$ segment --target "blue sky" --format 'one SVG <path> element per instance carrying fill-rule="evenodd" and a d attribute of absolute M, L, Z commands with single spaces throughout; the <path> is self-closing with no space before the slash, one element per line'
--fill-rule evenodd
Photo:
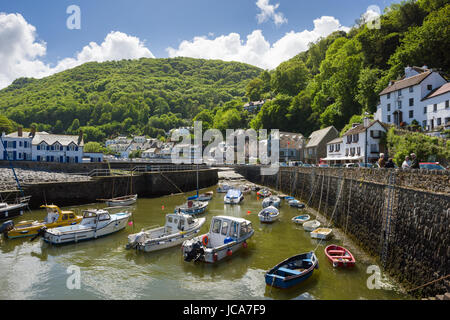
<path fill-rule="evenodd" d="M 133 45 L 139 47 L 129 58 L 143 56 L 166 57 L 180 55 L 241 61 L 257 65 L 264 68 L 272 68 L 295 52 L 304 50 L 302 41 L 313 40 L 320 34 L 313 33 L 315 26 L 314 20 L 323 17 L 333 17 L 334 20 L 322 20 L 327 32 L 339 28 L 344 29 L 353 25 L 355 20 L 371 5 L 376 5 L 382 10 L 395 1 L 387 0 L 238 0 L 167 0 L 163 1 L 147 0 L 42 0 L 36 1 L 16 0 L 0 2 L 0 13 L 3 13 L 3 22 L 7 21 L 11 24 L 18 23 L 23 28 L 2 36 L 2 16 L 0 16 L 0 56 L 2 42 L 17 42 L 23 53 L 18 55 L 27 56 L 27 46 L 38 44 L 44 47 L 26 57 L 27 61 L 39 62 L 38 71 L 30 75 L 38 77 L 76 65 L 75 60 L 55 68 L 64 58 L 73 58 L 80 62 L 90 59 L 96 60 L 120 58 L 120 54 L 102 56 L 101 49 L 94 55 L 88 52 L 89 58 L 75 58 L 76 54 L 82 52 L 84 47 L 95 41 L 100 47 L 112 30 L 120 32 L 122 41 L 131 40 L 127 36 L 137 38 Z M 78 5 L 81 10 L 81 30 L 69 30 L 66 26 L 66 21 L 69 16 L 66 12 L 68 5 Z M 28 30 L 9 14 L 21 14 L 29 29 L 36 28 L 32 33 L 34 39 L 29 43 Z M 263 10 L 257 5 L 257 1 L 269 12 L 265 21 L 258 21 L 257 15 Z M 0 88 L 3 74 L 3 82 L 13 79 L 17 74 L 8 75 L 0 68 Z M 252 35 L 251 47 L 246 44 L 248 35 Z M 111 42 L 115 44 L 119 34 L 110 37 Z M 18 40 L 18 34 L 22 34 L 27 44 Z M 194 41 L 194 37 L 204 37 L 207 41 Z M 281 16 L 282 23 L 276 23 L 275 15 Z M 269 49 L 279 40 L 276 51 Z M 274 15 L 270 14 L 270 6 L 277 6 L 272 8 Z M 184 40 L 185 46 L 179 47 Z M 119 48 L 113 44 L 111 48 Z M 11 61 L 17 61 L 15 56 Z M 284 37 L 290 33 L 291 37 Z M 309 32 L 301 34 L 305 30 Z M 216 38 L 225 37 L 221 40 Z"/>

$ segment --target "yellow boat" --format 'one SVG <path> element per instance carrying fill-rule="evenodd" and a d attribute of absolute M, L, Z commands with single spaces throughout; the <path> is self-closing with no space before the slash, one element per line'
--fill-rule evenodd
<path fill-rule="evenodd" d="M 0 232 L 7 238 L 15 238 L 31 236 L 37 235 L 38 231 L 43 227 L 52 228 L 71 225 L 77 224 L 81 222 L 82 218 L 81 216 L 77 216 L 73 211 L 62 211 L 58 206 L 54 205 L 42 205 L 41 208 L 46 208 L 47 212 L 47 217 L 42 221 L 21 221 L 16 226 L 12 220 L 8 221 L 4 223 L 0 227 Z"/>

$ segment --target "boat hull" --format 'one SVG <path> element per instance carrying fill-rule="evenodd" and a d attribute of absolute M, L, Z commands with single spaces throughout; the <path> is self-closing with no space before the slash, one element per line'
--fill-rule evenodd
<path fill-rule="evenodd" d="M 325 240 L 331 238 L 332 234 L 332 229 L 324 228 L 317 228 L 310 233 L 311 238 Z"/>
<path fill-rule="evenodd" d="M 302 216 L 297 216 L 293 218 L 292 219 L 293 222 L 297 224 L 302 225 L 306 222 L 310 220 L 310 216 L 308 215 L 300 215 Z"/>
<path fill-rule="evenodd" d="M 241 203 L 244 199 L 244 197 L 242 196 L 238 198 L 230 198 L 224 197 L 224 203 L 227 204 L 237 204 Z"/>
<path fill-rule="evenodd" d="M 302 254 L 291 257 L 285 260 L 278 264 L 270 270 L 265 274 L 265 281 L 267 285 L 282 289 L 287 289 L 297 285 L 303 282 L 312 276 L 314 269 L 318 269 L 319 266 L 318 261 L 316 256 L 312 252 L 310 253 Z M 302 271 L 297 271 L 294 269 L 286 268 L 289 264 L 298 263 L 304 259 L 309 260 L 308 263 L 302 261 L 302 265 L 306 268 Z"/>
<path fill-rule="evenodd" d="M 132 197 L 131 197 L 128 199 L 119 200 L 121 199 L 116 200 L 112 199 L 111 199 L 105 202 L 108 207 L 123 206 L 128 206 L 133 204 L 136 203 L 137 199 L 137 195 Z"/>
<path fill-rule="evenodd" d="M 28 204 L 22 203 L 21 204 L 17 204 L 8 206 L 8 208 L 4 208 L 0 209 L 0 220 L 4 220 L 12 218 L 19 216 L 22 216 Z"/>
<path fill-rule="evenodd" d="M 79 226 L 72 226 L 68 231 L 61 234 L 55 234 L 51 229 L 47 230 L 44 236 L 44 241 L 55 245 L 60 244 L 76 243 L 82 241 L 90 240 L 98 238 L 112 234 L 121 230 L 125 228 L 127 224 L 129 218 L 132 214 L 126 214 L 121 218 L 116 219 L 118 220 L 113 220 L 103 227 L 98 229 L 92 228 L 84 228 L 80 229 Z"/>
<path fill-rule="evenodd" d="M 325 248 L 325 254 L 330 262 L 332 263 L 333 267 L 348 267 L 350 268 L 355 266 L 356 262 L 354 257 L 349 250 L 343 247 L 335 245 L 330 245 Z"/>

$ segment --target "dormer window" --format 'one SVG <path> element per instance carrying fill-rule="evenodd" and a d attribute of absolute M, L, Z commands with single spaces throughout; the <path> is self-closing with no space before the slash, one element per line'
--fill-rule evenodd
<path fill-rule="evenodd" d="M 47 146 L 48 147 L 46 143 L 44 142 L 43 142 L 37 146 L 37 149 L 40 150 L 47 150 Z"/>
<path fill-rule="evenodd" d="M 412 86 L 410 88 L 409 86 L 409 91 L 411 94 L 414 90 Z"/>
<path fill-rule="evenodd" d="M 390 93 L 387 93 L 387 99 L 390 99 Z"/>
<path fill-rule="evenodd" d="M 432 90 L 432 86 L 430 83 L 428 86 L 427 84 L 427 89 L 430 90 Z"/>
<path fill-rule="evenodd" d="M 59 143 L 55 143 L 53 146 L 53 150 L 56 151 L 61 151 L 62 147 Z"/>

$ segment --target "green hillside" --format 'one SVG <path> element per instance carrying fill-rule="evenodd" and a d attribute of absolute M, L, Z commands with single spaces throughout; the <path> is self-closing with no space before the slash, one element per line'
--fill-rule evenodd
<path fill-rule="evenodd" d="M 310 45 L 309 50 L 301 53 L 288 61 L 284 62 L 273 71 L 264 73 L 250 82 L 247 88 L 247 94 L 251 99 L 276 98 L 266 104 L 251 123 L 252 128 L 279 128 L 308 135 L 314 130 L 333 125 L 340 131 L 354 116 L 375 112 L 378 101 L 378 95 L 388 82 L 401 76 L 406 66 L 426 66 L 439 70 L 445 76 L 450 74 L 450 0 L 410 0 L 389 6 L 381 17 L 380 29 L 369 28 L 363 20 L 356 21 L 356 25 L 347 33 L 339 31 Z"/>
<path fill-rule="evenodd" d="M 161 59 L 142 58 L 138 60 L 127 60 L 99 63 L 93 62 L 41 79 L 19 78 L 8 87 L 0 91 L 0 113 L 11 120 L 28 128 L 35 124 L 37 129 L 56 133 L 77 133 L 81 126 L 85 134 L 85 139 L 89 141 L 101 141 L 110 136 L 121 134 L 145 134 L 156 137 L 174 127 L 182 125 L 190 125 L 193 117 L 204 110 L 203 114 L 225 104 L 241 104 L 248 81 L 260 74 L 261 69 L 243 63 L 185 58 Z"/>

